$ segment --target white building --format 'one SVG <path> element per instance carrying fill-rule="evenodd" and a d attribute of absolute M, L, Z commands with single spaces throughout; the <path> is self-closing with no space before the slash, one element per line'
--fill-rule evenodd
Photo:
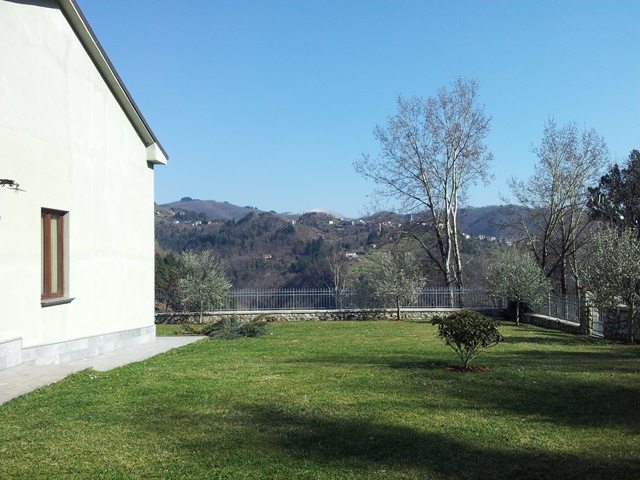
<path fill-rule="evenodd" d="M 154 166 L 168 162 L 165 154 L 94 35 L 74 0 L 0 0 L 0 178 L 14 180 L 21 188 L 0 187 L 0 369 L 26 362 L 47 363 L 65 362 L 154 339 L 154 219 L 153 186 Z"/>

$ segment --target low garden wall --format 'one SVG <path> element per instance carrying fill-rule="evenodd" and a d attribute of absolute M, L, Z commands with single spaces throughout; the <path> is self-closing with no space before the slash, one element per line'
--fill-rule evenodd
<path fill-rule="evenodd" d="M 560 319 L 539 314 L 529 313 L 522 313 L 521 322 L 551 329 L 559 330 L 571 333 L 582 333 L 580 324 Z"/>
<path fill-rule="evenodd" d="M 237 317 L 242 321 L 250 321 L 261 316 L 266 321 L 280 321 L 284 322 L 303 321 L 334 321 L 357 320 L 375 320 L 396 319 L 396 309 L 377 309 L 373 310 L 353 309 L 346 310 L 288 310 L 254 311 L 208 312 L 203 315 L 202 323 L 209 323 L 233 316 Z M 156 313 L 155 324 L 200 323 L 199 313 L 189 312 L 170 312 L 168 313 Z M 401 319 L 428 319 L 437 315 L 445 315 L 464 309 L 458 308 L 424 308 L 420 309 L 401 309 Z M 503 310 L 494 308 L 472 309 L 490 316 L 503 317 Z"/>
<path fill-rule="evenodd" d="M 212 323 L 235 315 L 241 321 L 250 321 L 258 317 L 270 322 L 325 321 L 369 320 L 396 320 L 396 309 L 355 309 L 301 310 L 274 310 L 207 312 L 203 315 L 202 323 Z M 538 313 L 529 312 L 523 313 L 521 319 L 522 323 L 573 333 L 580 333 L 617 341 L 627 341 L 628 310 L 624 309 L 619 313 L 599 311 L 593 307 L 586 308 L 583 304 L 580 311 L 580 316 L 582 324 Z M 446 315 L 464 309 L 443 307 L 427 308 L 401 308 L 401 320 L 425 320 L 437 315 Z M 160 312 L 155 315 L 155 324 L 200 324 L 200 315 L 196 312 Z M 500 308 L 490 308 L 471 308 L 489 316 L 501 318 L 512 318 L 512 313 Z M 640 321 L 637 321 L 634 335 L 634 339 L 640 339 Z"/>

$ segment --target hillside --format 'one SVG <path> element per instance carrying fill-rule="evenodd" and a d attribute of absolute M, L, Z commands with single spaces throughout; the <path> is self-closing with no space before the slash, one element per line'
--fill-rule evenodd
<path fill-rule="evenodd" d="M 312 212 L 299 215 L 283 215 L 221 202 L 188 199 L 156 207 L 156 250 L 162 255 L 190 249 L 199 250 L 210 248 L 224 259 L 234 288 L 281 288 L 326 287 L 329 282 L 327 267 L 327 253 L 332 246 L 337 246 L 355 262 L 374 249 L 385 249 L 387 244 L 395 239 L 399 225 L 410 221 L 411 217 L 390 212 L 382 212 L 356 220 L 344 220 L 324 212 Z M 470 257 L 493 248 L 491 243 L 509 240 L 500 224 L 505 222 L 509 215 L 509 207 L 501 206 L 462 209 L 460 216 L 460 230 L 467 235 L 463 240 L 463 252 Z M 241 218 L 233 217 L 247 211 Z M 191 211 L 186 206 L 196 209 Z"/>
<path fill-rule="evenodd" d="M 506 240 L 511 239 L 512 235 L 508 226 L 514 222 L 515 213 L 523 213 L 525 208 L 513 205 L 493 205 L 495 206 L 473 207 L 466 207 L 460 210 L 459 215 L 459 227 L 460 231 L 473 236 L 480 236 L 493 237 Z"/>
<path fill-rule="evenodd" d="M 242 207 L 225 202 L 220 202 L 213 200 L 205 200 L 193 199 L 190 197 L 184 197 L 179 201 L 173 202 L 161 205 L 159 206 L 166 209 L 173 209 L 186 210 L 197 213 L 202 213 L 210 220 L 221 220 L 234 219 L 239 220 L 248 214 L 259 210 L 248 206 Z"/>
<path fill-rule="evenodd" d="M 307 213 L 296 219 L 287 219 L 274 213 L 253 211 L 239 220 L 207 220 L 200 214 L 156 207 L 156 243 L 158 253 L 176 253 L 189 249 L 200 250 L 210 248 L 225 260 L 230 278 L 235 288 L 290 288 L 326 286 L 323 258 L 329 248 L 334 244 L 346 251 L 362 255 L 377 240 L 376 225 L 352 221 L 341 221 L 323 213 Z"/>

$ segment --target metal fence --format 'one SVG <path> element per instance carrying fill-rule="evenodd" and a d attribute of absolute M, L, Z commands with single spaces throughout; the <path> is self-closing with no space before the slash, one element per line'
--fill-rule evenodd
<path fill-rule="evenodd" d="M 392 308 L 396 306 L 391 302 L 381 302 L 373 298 L 366 292 L 350 289 L 339 290 L 325 289 L 248 289 L 232 291 L 222 310 L 227 311 L 295 310 L 367 309 L 372 308 Z M 493 300 L 485 289 L 475 288 L 454 289 L 450 290 L 445 287 L 433 287 L 423 289 L 415 302 L 403 303 L 401 308 L 445 308 L 450 307 L 491 308 L 502 307 L 502 302 Z"/>
<path fill-rule="evenodd" d="M 580 312 L 582 304 L 582 301 L 580 297 L 576 295 L 564 295 L 549 293 L 545 305 L 540 308 L 532 310 L 534 313 L 564 320 L 576 323 L 580 323 Z"/>

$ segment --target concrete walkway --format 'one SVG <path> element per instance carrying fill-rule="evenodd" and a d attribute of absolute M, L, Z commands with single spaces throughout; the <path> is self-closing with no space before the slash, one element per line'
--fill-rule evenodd
<path fill-rule="evenodd" d="M 157 337 L 154 342 L 129 347 L 77 361 L 58 365 L 40 365 L 26 364 L 3 370 L 0 370 L 0 404 L 4 403 L 11 399 L 63 379 L 73 373 L 90 368 L 99 371 L 107 371 L 131 363 L 141 361 L 169 350 L 189 344 L 207 337 L 197 336 L 184 336 L 180 337 Z"/>

